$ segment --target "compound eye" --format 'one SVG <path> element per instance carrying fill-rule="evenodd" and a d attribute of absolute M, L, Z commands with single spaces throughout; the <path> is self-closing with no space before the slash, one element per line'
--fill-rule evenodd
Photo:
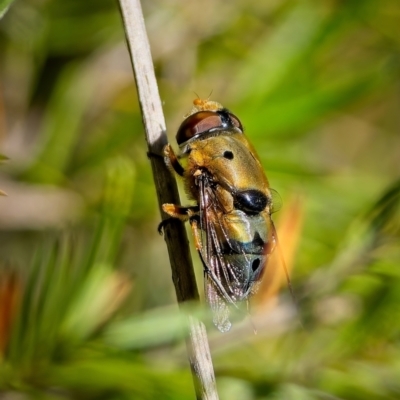
<path fill-rule="evenodd" d="M 239 119 L 233 114 L 229 112 L 229 117 L 233 125 L 234 126 L 241 130 L 243 133 L 243 127 Z"/>
<path fill-rule="evenodd" d="M 176 138 L 178 145 L 180 145 L 193 138 L 201 135 L 202 133 L 207 132 L 213 129 L 221 127 L 223 123 L 219 114 L 211 111 L 200 111 L 190 116 L 184 120 L 179 128 L 177 133 Z"/>

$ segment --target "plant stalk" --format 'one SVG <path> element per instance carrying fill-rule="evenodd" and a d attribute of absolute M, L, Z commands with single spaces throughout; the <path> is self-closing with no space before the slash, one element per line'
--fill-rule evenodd
<path fill-rule="evenodd" d="M 179 195 L 175 179 L 166 167 L 163 157 L 163 148 L 167 143 L 166 126 L 157 84 L 147 35 L 140 0 L 119 0 L 120 8 L 135 78 L 145 132 L 160 212 L 163 219 L 167 218 L 162 209 L 162 204 L 167 203 L 180 204 Z M 187 234 L 182 222 L 175 220 L 171 220 L 164 228 L 164 235 L 168 250 L 177 298 L 180 303 L 199 299 L 188 243 Z M 190 333 L 187 343 L 188 354 L 195 385 L 197 399 L 212 400 L 218 399 L 214 372 L 205 325 L 191 315 L 188 320 Z"/>

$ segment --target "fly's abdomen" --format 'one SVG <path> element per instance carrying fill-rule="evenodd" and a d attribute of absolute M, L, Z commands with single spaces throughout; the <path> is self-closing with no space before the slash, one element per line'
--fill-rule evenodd
<path fill-rule="evenodd" d="M 251 216 L 239 210 L 234 210 L 233 212 L 221 215 L 220 224 L 222 232 L 220 233 L 221 247 L 221 252 L 220 256 L 224 258 L 226 269 L 222 277 L 226 284 L 232 297 L 236 302 L 247 298 L 252 291 L 253 286 L 261 277 L 267 261 L 272 239 L 269 216 L 265 213 L 261 213 L 255 216 Z"/>

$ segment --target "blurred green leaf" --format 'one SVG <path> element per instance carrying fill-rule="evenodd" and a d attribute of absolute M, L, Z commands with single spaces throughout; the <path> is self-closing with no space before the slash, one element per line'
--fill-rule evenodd
<path fill-rule="evenodd" d="M 118 307 L 120 303 L 124 298 L 129 285 L 125 278 L 116 274 L 110 266 L 104 265 L 94 265 L 72 302 L 61 324 L 60 333 L 65 340 L 81 341 L 87 338 L 97 330 L 110 316 Z"/>
<path fill-rule="evenodd" d="M 50 183 L 59 183 L 65 180 L 64 171 L 71 155 L 71 150 L 76 143 L 77 138 L 79 134 L 79 128 L 90 98 L 93 94 L 93 81 L 83 65 L 70 65 L 65 70 L 58 80 L 58 84 L 50 101 L 47 112 L 45 114 L 43 125 L 42 144 L 38 151 L 33 165 L 23 174 L 24 178 L 32 181 Z"/>
<path fill-rule="evenodd" d="M 244 62 L 243 67 L 236 79 L 241 85 L 240 93 L 235 94 L 246 101 L 257 104 L 282 84 L 287 75 L 303 56 L 309 53 L 309 48 L 313 43 L 315 37 L 324 25 L 329 9 L 322 3 L 317 6 L 308 1 L 288 8 L 287 13 L 280 18 L 272 34 L 268 30 L 265 36 L 257 39 L 257 43 L 252 47 L 251 52 Z M 259 73 L 256 87 L 253 83 L 255 71 Z"/>
<path fill-rule="evenodd" d="M 10 6 L 14 0 L 0 0 L 0 19 L 5 15 L 8 10 Z"/>
<path fill-rule="evenodd" d="M 137 349 L 160 345 L 181 340 L 188 335 L 188 316 L 195 316 L 200 319 L 205 319 L 209 312 L 195 304 L 186 304 L 178 309 L 177 307 L 162 308 L 112 323 L 103 333 L 105 342 L 113 346 L 124 349 Z"/>
<path fill-rule="evenodd" d="M 167 399 L 193 399 L 194 392 L 189 371 L 170 371 L 166 370 L 161 374 L 156 370 L 128 360 L 116 359 L 110 357 L 105 360 L 101 358 L 90 361 L 77 361 L 61 367 L 55 368 L 49 372 L 48 380 L 54 385 L 68 387 L 77 393 L 81 392 L 84 393 L 89 390 L 93 393 L 112 392 L 120 392 L 129 391 L 131 398 L 150 399 L 160 398 Z M 87 377 L 83 383 L 82 376 Z"/>

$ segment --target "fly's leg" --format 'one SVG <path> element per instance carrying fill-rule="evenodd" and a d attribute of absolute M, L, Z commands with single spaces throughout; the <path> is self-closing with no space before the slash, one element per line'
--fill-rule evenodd
<path fill-rule="evenodd" d="M 198 215 L 190 217 L 190 223 L 193 235 L 194 241 L 195 246 L 197 251 L 198 251 L 200 254 L 202 249 L 201 238 L 200 230 L 198 224 Z"/>
<path fill-rule="evenodd" d="M 180 163 L 175 153 L 172 148 L 168 143 L 164 148 L 164 159 L 167 166 L 174 171 L 180 176 L 184 176 L 184 169 L 182 165 Z"/>
<path fill-rule="evenodd" d="M 170 203 L 166 203 L 162 205 L 162 210 L 172 218 L 165 219 L 159 224 L 158 228 L 158 232 L 162 235 L 163 228 L 172 221 L 170 219 L 178 219 L 184 222 L 189 220 L 191 216 L 198 212 L 198 206 L 190 207 L 184 207 Z M 164 157 L 164 161 L 168 168 L 176 173 L 182 177 L 184 174 L 184 170 L 170 144 L 168 144 L 163 148 Z"/>
<path fill-rule="evenodd" d="M 186 207 L 180 206 L 173 204 L 167 203 L 162 205 L 163 210 L 166 214 L 170 215 L 171 218 L 164 219 L 159 225 L 158 228 L 159 233 L 161 234 L 164 227 L 173 219 L 178 219 L 184 222 L 189 220 L 199 213 L 199 206 L 190 206 Z"/>
<path fill-rule="evenodd" d="M 162 207 L 164 212 L 171 216 L 172 218 L 176 218 L 181 220 L 182 221 L 187 221 L 199 213 L 199 207 L 197 206 L 188 206 L 186 207 L 173 204 L 169 203 L 165 203 Z"/>

